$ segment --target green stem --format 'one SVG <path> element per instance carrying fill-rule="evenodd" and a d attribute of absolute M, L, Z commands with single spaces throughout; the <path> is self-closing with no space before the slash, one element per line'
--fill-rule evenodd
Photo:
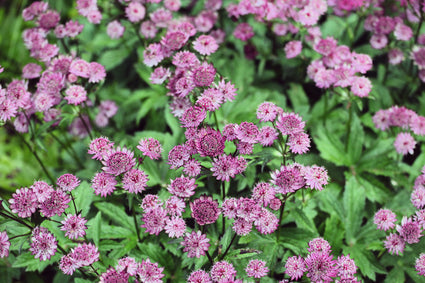
<path fill-rule="evenodd" d="M 279 224 L 279 225 L 276 237 L 277 242 L 279 242 L 281 228 L 282 226 L 283 214 L 285 207 L 286 202 L 292 194 L 293 193 L 289 193 L 284 199 L 282 202 L 283 202 L 280 208 Z"/>
<path fill-rule="evenodd" d="M 214 263 L 212 258 L 208 251 L 206 251 L 206 254 L 211 265 L 213 265 L 213 263 Z"/>
<path fill-rule="evenodd" d="M 78 115 L 82 122 L 91 140 L 93 140 L 94 139 L 90 130 L 86 122 L 81 113 L 81 111 L 78 111 Z"/>
<path fill-rule="evenodd" d="M 234 234 L 229 245 L 226 249 L 224 253 L 221 255 L 220 260 L 222 260 L 227 254 L 230 249 L 230 248 L 232 245 L 237 235 L 235 232 Z"/>
<path fill-rule="evenodd" d="M 92 264 L 89 265 L 96 275 L 99 276 L 99 274 L 95 268 L 94 268 Z"/>
<path fill-rule="evenodd" d="M 80 159 L 73 148 L 68 144 L 65 145 L 57 136 L 52 133 L 54 132 L 50 132 L 51 136 L 67 151 L 70 156 L 72 156 L 79 166 L 79 167 L 84 168 L 84 166 Z"/>
<path fill-rule="evenodd" d="M 30 233 L 25 233 L 27 234 L 17 235 L 10 238 L 8 239 L 10 240 L 20 237 L 29 236 L 32 234 Z"/>
<path fill-rule="evenodd" d="M 345 148 L 345 152 L 349 151 L 348 150 L 349 142 L 350 137 L 351 127 L 353 112 L 353 107 L 351 101 L 351 99 L 348 103 L 347 108 L 349 108 L 349 116 L 346 128 L 346 133 Z"/>
<path fill-rule="evenodd" d="M 33 227 L 24 221 L 18 218 L 17 218 L 14 216 L 9 215 L 3 212 L 0 212 L 0 215 L 4 217 L 8 218 L 22 224 L 23 225 L 24 225 L 30 229 L 31 229 L 32 231 Z"/>
<path fill-rule="evenodd" d="M 219 125 L 216 113 L 214 110 L 213 114 L 216 126 L 217 131 L 219 131 L 220 133 Z"/>
<path fill-rule="evenodd" d="M 133 220 L 135 225 L 137 236 L 139 242 L 141 242 L 139 227 L 138 223 L 137 225 L 137 220 L 134 208 L 133 206 L 132 212 Z"/>
<path fill-rule="evenodd" d="M 13 130 L 21 139 L 34 156 L 38 162 L 48 179 L 50 180 L 52 184 L 55 184 L 55 180 L 52 178 L 44 164 L 41 160 L 36 151 L 32 149 L 32 148 L 30 145 L 21 134 L 13 129 Z"/>
<path fill-rule="evenodd" d="M 73 205 L 75 212 L 76 215 L 78 212 L 75 202 L 75 198 L 73 197 L 72 192 L 69 192 L 70 194 Z"/>

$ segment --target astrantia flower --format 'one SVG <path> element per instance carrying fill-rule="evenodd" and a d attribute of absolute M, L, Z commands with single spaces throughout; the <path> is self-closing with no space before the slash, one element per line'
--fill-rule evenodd
<path fill-rule="evenodd" d="M 210 86 L 214 80 L 214 79 L 216 72 L 215 67 L 214 69 L 213 65 L 206 63 L 208 62 L 203 62 L 202 64 L 193 71 L 192 78 L 195 85 L 201 87 L 206 86 Z"/>
<path fill-rule="evenodd" d="M 129 274 L 128 274 L 125 272 L 118 272 L 115 268 L 111 267 L 106 271 L 107 272 L 101 274 L 99 279 L 100 279 L 99 283 L 109 283 L 113 282 L 118 283 L 127 283 L 129 279 Z"/>
<path fill-rule="evenodd" d="M 201 35 L 193 42 L 193 46 L 195 50 L 199 52 L 202 55 L 209 55 L 213 53 L 218 49 L 218 45 L 213 37 L 208 35 Z"/>
<path fill-rule="evenodd" d="M 198 127 L 201 123 L 206 117 L 206 112 L 204 108 L 197 106 L 193 106 L 195 107 L 191 107 L 184 111 L 183 115 L 181 116 L 180 121 L 183 127 L 187 128 L 192 127 Z"/>
<path fill-rule="evenodd" d="M 84 237 L 86 234 L 85 230 L 88 228 L 84 225 L 87 223 L 87 220 L 80 215 L 76 215 L 68 214 L 62 222 L 61 221 L 62 225 L 61 230 L 66 232 L 64 235 L 70 239 L 76 239 L 80 237 Z"/>
<path fill-rule="evenodd" d="M 301 132 L 290 135 L 289 138 L 287 145 L 289 145 L 289 148 L 292 153 L 299 154 L 303 154 L 309 151 L 310 145 L 310 140 L 309 135 L 303 132 Z"/>
<path fill-rule="evenodd" d="M 425 205 L 425 188 L 421 186 L 414 189 L 411 195 L 411 201 L 414 206 L 419 209 L 423 208 Z"/>
<path fill-rule="evenodd" d="M 385 241 L 384 242 L 384 246 L 388 251 L 390 254 L 394 254 L 395 253 L 398 255 L 404 251 L 405 247 L 405 242 L 399 235 L 395 233 L 391 233 L 391 234 L 387 236 Z"/>
<path fill-rule="evenodd" d="M 238 175 L 238 168 L 237 159 L 232 156 L 224 154 L 220 155 L 220 156 L 216 157 L 212 163 L 212 168 L 210 169 L 213 173 L 213 175 L 218 179 L 216 180 L 226 181 L 230 181 L 230 178 L 234 178 L 237 173 Z"/>
<path fill-rule="evenodd" d="M 125 172 L 130 170 L 136 163 L 133 152 L 124 147 L 121 149 L 119 146 L 118 148 L 110 150 L 105 157 L 104 161 L 101 162 L 104 166 L 102 169 L 107 173 L 117 176 Z"/>
<path fill-rule="evenodd" d="M 313 252 L 319 252 L 330 253 L 331 251 L 331 247 L 329 243 L 329 242 L 322 238 L 314 238 L 308 243 L 309 247 L 307 250 L 312 253 Z"/>
<path fill-rule="evenodd" d="M 31 253 L 35 258 L 39 258 L 41 262 L 48 260 L 56 253 L 57 243 L 56 239 L 46 228 L 38 226 L 33 230 L 31 240 L 30 249 Z"/>
<path fill-rule="evenodd" d="M 211 269 L 210 274 L 213 281 L 218 282 L 228 282 L 234 280 L 234 276 L 235 276 L 237 272 L 236 271 L 232 264 L 226 261 L 220 261 L 215 263 Z"/>
<path fill-rule="evenodd" d="M 59 265 L 59 267 L 64 274 L 68 275 L 72 275 L 77 268 L 79 268 L 79 267 L 74 261 L 71 257 L 69 253 L 68 255 L 64 255 L 61 259 Z"/>
<path fill-rule="evenodd" d="M 217 131 L 210 128 L 202 128 L 198 133 L 195 140 L 195 144 L 197 150 L 201 156 L 207 156 L 214 157 L 224 153 L 225 141 L 225 137 L 222 136 L 221 133 Z"/>
<path fill-rule="evenodd" d="M 121 25 L 120 21 L 114 20 L 107 25 L 107 32 L 108 36 L 112 39 L 116 39 L 121 38 L 125 30 L 125 27 Z"/>
<path fill-rule="evenodd" d="M 131 193 L 136 193 L 134 194 L 141 193 L 144 189 L 145 191 L 147 181 L 149 180 L 147 174 L 143 171 L 139 169 L 135 169 L 133 168 L 126 172 L 125 173 L 122 180 L 123 188 L 124 189 Z"/>
<path fill-rule="evenodd" d="M 191 273 L 187 280 L 188 283 L 212 283 L 212 281 L 208 273 L 202 270 L 198 270 Z"/>
<path fill-rule="evenodd" d="M 98 249 L 94 244 L 88 243 L 89 244 L 85 243 L 81 244 L 78 244 L 77 247 L 72 248 L 71 251 L 69 255 L 71 259 L 77 267 L 77 268 L 85 266 L 88 266 L 99 260 L 99 254 Z"/>
<path fill-rule="evenodd" d="M 176 196 L 172 196 L 167 199 L 165 204 L 165 208 L 168 214 L 172 216 L 181 216 L 184 211 L 185 211 L 186 204 L 183 199 L 180 198 Z"/>
<path fill-rule="evenodd" d="M 116 270 L 119 272 L 125 272 L 131 276 L 135 276 L 137 271 L 138 265 L 134 258 L 130 257 L 126 257 L 119 260 L 117 265 L 116 266 Z"/>
<path fill-rule="evenodd" d="M 246 271 L 248 276 L 250 277 L 259 278 L 266 276 L 269 271 L 268 267 L 266 266 L 266 262 L 261 260 L 250 260 L 245 270 Z"/>
<path fill-rule="evenodd" d="M 219 83 L 218 82 L 217 88 L 222 94 L 223 95 L 223 99 L 227 101 L 232 101 L 236 98 L 234 97 L 238 94 L 236 92 L 237 90 L 234 85 L 230 82 L 227 82 L 227 84 L 223 78 Z"/>
<path fill-rule="evenodd" d="M 105 67 L 102 65 L 96 62 L 91 62 L 89 66 L 89 77 L 88 81 L 91 83 L 97 83 L 104 79 L 105 79 L 106 75 Z"/>
<path fill-rule="evenodd" d="M 254 124 L 250 122 L 243 122 L 237 126 L 235 130 L 235 133 L 238 139 L 243 142 L 252 143 L 256 143 L 258 142 L 258 138 L 259 132 L 258 127 Z"/>
<path fill-rule="evenodd" d="M 152 67 L 158 65 L 164 58 L 164 56 L 162 48 L 160 44 L 156 43 L 152 43 L 144 50 L 143 55 L 143 60 L 144 64 L 150 67 Z"/>
<path fill-rule="evenodd" d="M 375 213 L 374 220 L 374 224 L 378 225 L 377 226 L 377 229 L 386 231 L 395 227 L 396 217 L 396 216 L 391 210 L 387 209 L 381 209 Z"/>
<path fill-rule="evenodd" d="M 261 212 L 258 215 L 257 219 L 255 219 L 254 224 L 258 231 L 262 234 L 269 234 L 273 233 L 277 229 L 279 225 L 279 221 L 277 217 L 271 212 L 264 208 L 261 208 Z"/>
<path fill-rule="evenodd" d="M 158 207 L 150 210 L 144 213 L 142 220 L 145 223 L 141 225 L 141 227 L 146 228 L 146 233 L 157 235 L 163 230 L 164 230 L 166 224 L 169 220 L 166 212 L 162 207 Z"/>
<path fill-rule="evenodd" d="M 304 167 L 303 172 L 302 172 L 304 176 L 306 184 L 306 186 L 310 187 L 311 189 L 315 189 L 320 191 L 323 190 L 323 186 L 328 184 L 328 177 L 327 170 L 323 167 L 322 167 L 314 165 L 310 167 Z"/>
<path fill-rule="evenodd" d="M 178 145 L 171 149 L 168 155 L 168 162 L 171 166 L 170 167 L 171 169 L 175 169 L 180 167 L 184 165 L 190 158 L 189 149 L 184 145 Z"/>
<path fill-rule="evenodd" d="M 146 138 L 148 139 L 143 139 L 139 141 L 139 145 L 137 147 L 143 154 L 143 155 L 147 156 L 152 159 L 158 159 L 161 157 L 162 147 L 158 140 L 157 140 L 153 138 Z"/>
<path fill-rule="evenodd" d="M 35 194 L 39 203 L 41 203 L 45 201 L 49 196 L 52 191 L 54 191 L 54 188 L 45 182 L 43 181 L 35 181 L 31 187 L 30 187 Z"/>
<path fill-rule="evenodd" d="M 276 186 L 276 192 L 279 193 L 285 194 L 296 191 L 301 188 L 305 185 L 305 181 L 298 168 L 286 166 L 282 166 L 280 169 L 275 171 L 271 173 L 271 179 L 272 177 L 271 183 Z"/>
<path fill-rule="evenodd" d="M 190 203 L 190 207 L 192 212 L 191 216 L 194 218 L 199 225 L 202 225 L 214 223 L 218 218 L 220 214 L 220 211 L 218 206 L 218 202 L 213 200 L 211 196 L 202 195 L 201 197 L 197 199 Z"/>
<path fill-rule="evenodd" d="M 55 191 L 51 191 L 49 195 L 45 201 L 41 203 L 40 204 L 40 210 L 42 214 L 46 217 L 51 217 L 55 215 L 61 216 L 65 211 L 65 209 L 69 207 L 68 203 L 71 201 L 70 197 L 64 192 L 61 190 L 57 190 Z"/>
<path fill-rule="evenodd" d="M 293 256 L 289 258 L 288 258 L 286 263 L 285 266 L 285 274 L 291 277 L 291 280 L 297 280 L 302 277 L 307 270 L 304 259 L 300 256 Z"/>
<path fill-rule="evenodd" d="M 235 29 L 233 33 L 234 37 L 239 39 L 243 41 L 245 41 L 249 39 L 254 36 L 253 28 L 247 23 L 240 23 Z"/>
<path fill-rule="evenodd" d="M 423 253 L 421 253 L 419 257 L 416 259 L 415 266 L 416 271 L 418 271 L 418 275 L 422 275 L 425 276 L 425 254 Z"/>
<path fill-rule="evenodd" d="M 368 96 L 372 88 L 372 84 L 370 80 L 367 78 L 363 76 L 361 77 L 356 77 L 352 78 L 351 83 L 351 89 L 350 89 L 353 94 L 360 97 L 364 97 Z"/>
<path fill-rule="evenodd" d="M 74 59 L 71 63 L 69 70 L 70 73 L 75 75 L 79 77 L 85 78 L 89 78 L 90 74 L 90 65 L 87 61 L 80 59 Z"/>
<path fill-rule="evenodd" d="M 75 189 L 79 185 L 80 181 L 75 175 L 71 174 L 63 174 L 58 178 L 56 183 L 60 189 L 61 188 L 63 191 L 67 191 L 69 192 Z"/>
<path fill-rule="evenodd" d="M 242 236 L 248 235 L 252 230 L 252 223 L 251 221 L 247 221 L 244 219 L 240 218 L 236 218 L 234 222 L 233 223 L 232 228 L 235 232 L 237 235 Z"/>
<path fill-rule="evenodd" d="M 196 104 L 208 111 L 214 111 L 216 110 L 220 107 L 223 102 L 224 98 L 223 94 L 220 90 L 213 88 L 208 88 L 199 96 L 196 102 Z"/>
<path fill-rule="evenodd" d="M 226 136 L 226 140 L 231 141 L 237 139 L 237 134 L 236 136 L 235 130 L 238 125 L 233 123 L 229 123 L 231 124 L 226 124 L 223 129 L 222 133 L 225 138 Z"/>
<path fill-rule="evenodd" d="M 184 164 L 184 167 L 183 172 L 190 177 L 195 177 L 199 175 L 201 171 L 201 165 L 198 160 L 193 159 L 188 161 Z"/>
<path fill-rule="evenodd" d="M 346 278 L 348 278 L 352 276 L 356 273 L 357 267 L 353 259 L 350 258 L 348 254 L 347 256 L 341 255 L 342 256 L 338 257 L 336 265 L 337 265 L 338 269 L 338 276 L 342 277 L 341 278 L 341 279 Z"/>
<path fill-rule="evenodd" d="M 313 282 L 332 282 L 333 277 L 337 277 L 338 271 L 335 265 L 336 261 L 332 259 L 333 257 L 325 252 L 312 252 L 306 257 L 305 261 L 307 268 L 307 277 Z"/>
<path fill-rule="evenodd" d="M 117 181 L 116 181 L 114 176 L 110 174 L 103 172 L 99 172 L 93 177 L 91 186 L 94 190 L 96 195 L 100 195 L 102 197 L 106 197 L 106 196 L 111 194 L 116 188 L 114 187 L 117 185 Z"/>
<path fill-rule="evenodd" d="M 162 202 L 157 195 L 149 194 L 147 194 L 143 199 L 141 204 L 140 207 L 146 212 L 162 207 Z"/>
<path fill-rule="evenodd" d="M 210 245 L 209 243 L 210 239 L 207 238 L 206 235 L 201 233 L 201 231 L 192 231 L 192 233 L 187 233 L 180 245 L 184 246 L 183 252 L 188 252 L 188 257 L 195 257 L 200 258 L 200 256 L 204 256 Z"/>
<path fill-rule="evenodd" d="M 94 159 L 101 160 L 105 158 L 107 154 L 113 147 L 114 143 L 110 141 L 109 140 L 108 138 L 104 137 L 100 137 L 91 141 L 89 148 L 88 153 L 95 155 L 91 158 Z"/>
<path fill-rule="evenodd" d="M 162 273 L 164 269 L 163 267 L 159 267 L 157 262 L 155 263 L 151 262 L 149 258 L 145 260 L 144 260 L 140 263 L 138 268 L 136 272 L 137 272 L 137 278 L 142 282 L 160 283 L 164 281 L 160 280 L 166 275 Z"/>
<path fill-rule="evenodd" d="M 372 119 L 375 126 L 377 128 L 383 131 L 389 128 L 390 124 L 390 113 L 386 110 L 380 110 L 376 112 Z"/>
<path fill-rule="evenodd" d="M 285 45 L 284 50 L 286 54 L 286 58 L 290 59 L 295 57 L 299 55 L 300 54 L 302 49 L 302 45 L 301 41 L 297 41 L 295 40 L 289 42 Z"/>
<path fill-rule="evenodd" d="M 168 220 L 165 226 L 165 232 L 172 238 L 178 238 L 183 236 L 186 230 L 186 225 L 185 221 L 182 218 L 175 216 Z"/>
<path fill-rule="evenodd" d="M 301 117 L 297 114 L 293 113 L 282 113 L 282 114 L 278 116 L 278 120 L 276 124 L 276 128 L 280 130 L 283 135 L 289 135 L 301 132 L 303 131 L 305 126 L 305 122 L 303 122 Z"/>
<path fill-rule="evenodd" d="M 141 21 L 145 16 L 146 10 L 144 6 L 139 3 L 135 1 L 129 3 L 125 10 L 127 18 L 130 20 L 128 21 L 135 23 Z"/>
<path fill-rule="evenodd" d="M 269 205 L 271 198 L 272 200 L 275 196 L 275 192 L 271 185 L 269 183 L 261 182 L 254 186 L 252 194 L 252 199 L 256 200 L 258 203 L 265 207 Z"/>
<path fill-rule="evenodd" d="M 394 145 L 397 152 L 401 154 L 406 155 L 407 153 L 412 154 L 413 154 L 415 146 L 416 146 L 416 142 L 410 133 L 403 133 L 403 132 L 398 134 L 395 140 Z"/>
<path fill-rule="evenodd" d="M 171 181 L 170 186 L 169 184 L 167 188 L 170 193 L 178 197 L 184 198 L 188 198 L 194 194 L 194 190 L 195 190 L 197 186 L 195 183 L 196 180 L 192 178 L 184 177 L 183 175 L 180 177 L 178 177 Z"/>
<path fill-rule="evenodd" d="M 423 236 L 421 233 L 422 231 L 418 223 L 413 221 L 411 217 L 407 218 L 408 217 L 404 216 L 401 221 L 401 225 L 397 225 L 396 229 L 399 233 L 401 238 L 405 241 L 410 244 L 417 243 L 419 242 L 419 238 Z"/>
<path fill-rule="evenodd" d="M 8 235 L 7 235 L 6 231 L 2 231 L 1 233 L 0 231 L 0 258 L 8 257 L 9 253 L 10 244 Z"/>
<path fill-rule="evenodd" d="M 277 108 L 277 107 L 274 103 L 268 102 L 264 102 L 258 106 L 257 111 L 256 110 L 257 117 L 261 122 L 274 121 L 278 113 Z"/>

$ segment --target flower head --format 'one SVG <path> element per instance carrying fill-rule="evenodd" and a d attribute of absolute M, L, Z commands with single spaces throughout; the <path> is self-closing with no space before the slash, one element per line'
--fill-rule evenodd
<path fill-rule="evenodd" d="M 0 231 L 0 258 L 8 257 L 9 253 L 10 244 L 8 235 L 7 235 L 6 231 L 2 231 L 1 233 Z"/>
<path fill-rule="evenodd" d="M 56 253 L 57 243 L 56 238 L 44 227 L 39 226 L 33 229 L 31 240 L 30 248 L 31 254 L 33 254 L 35 258 L 39 258 L 41 262 L 48 260 Z"/>
<path fill-rule="evenodd" d="M 32 189 L 25 188 L 21 188 L 21 189 L 16 190 L 16 192 L 12 194 L 12 198 L 10 200 L 9 198 L 10 208 L 13 213 L 17 213 L 19 217 L 25 218 L 31 216 L 32 213 L 34 213 L 38 206 L 38 203 L 36 195 Z"/>
<path fill-rule="evenodd" d="M 87 220 L 80 215 L 76 215 L 68 214 L 62 222 L 62 226 L 61 230 L 66 232 L 64 235 L 70 239 L 76 239 L 80 237 L 84 237 L 86 234 L 85 230 L 88 228 L 84 225 L 87 223 Z"/>
<path fill-rule="evenodd" d="M 381 209 L 375 213 L 374 220 L 374 224 L 376 224 L 378 229 L 386 231 L 395 227 L 396 217 L 396 216 L 391 210 L 387 209 Z"/>
<path fill-rule="evenodd" d="M 211 196 L 202 195 L 201 197 L 197 199 L 190 203 L 190 207 L 192 212 L 192 216 L 196 221 L 200 225 L 210 224 L 215 222 L 218 218 L 220 214 L 220 211 L 218 206 L 218 202 L 213 200 Z"/>
<path fill-rule="evenodd" d="M 195 257 L 200 258 L 200 256 L 203 256 L 208 249 L 210 245 L 209 243 L 210 239 L 207 238 L 205 234 L 203 234 L 199 231 L 195 232 L 196 231 L 192 231 L 192 233 L 187 233 L 184 239 L 180 244 L 184 247 L 183 251 L 188 253 L 188 257 Z"/>
<path fill-rule="evenodd" d="M 269 271 L 268 267 L 266 266 L 266 262 L 261 260 L 250 260 L 245 270 L 246 271 L 248 276 L 250 277 L 259 278 L 266 276 Z"/>
<path fill-rule="evenodd" d="M 106 155 L 104 160 L 102 162 L 104 166 L 102 169 L 107 173 L 117 176 L 123 173 L 128 171 L 135 166 L 136 162 L 133 152 L 124 147 L 121 149 L 120 147 L 110 150 Z"/>
<path fill-rule="evenodd" d="M 123 186 L 124 189 L 131 193 L 136 193 L 134 194 L 140 193 L 145 189 L 147 185 L 145 184 L 149 181 L 147 174 L 143 171 L 139 169 L 135 169 L 133 168 L 126 172 L 125 172 L 122 180 Z"/>

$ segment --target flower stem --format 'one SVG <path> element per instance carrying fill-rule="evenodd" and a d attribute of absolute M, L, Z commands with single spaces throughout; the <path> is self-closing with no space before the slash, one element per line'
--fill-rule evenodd
<path fill-rule="evenodd" d="M 24 225 L 30 229 L 31 229 L 32 231 L 33 227 L 24 221 L 20 219 L 15 217 L 16 216 L 12 216 L 3 212 L 0 212 L 0 215 L 4 217 L 8 218 Z"/>
<path fill-rule="evenodd" d="M 75 213 L 76 215 L 78 213 L 77 208 L 75 203 L 75 199 L 72 194 L 72 192 L 70 192 L 71 199 L 74 207 Z"/>
<path fill-rule="evenodd" d="M 20 237 L 28 236 L 32 234 L 31 233 L 27 233 L 25 234 L 17 235 L 10 238 L 8 239 L 10 240 Z"/>
<path fill-rule="evenodd" d="M 220 260 L 222 260 L 227 254 L 230 249 L 230 248 L 232 245 L 237 235 L 237 233 L 234 233 L 234 234 L 229 245 L 226 249 L 224 253 L 220 256 Z"/>
<path fill-rule="evenodd" d="M 216 126 L 217 131 L 219 131 L 220 133 L 219 125 L 216 113 L 214 110 L 213 114 Z"/>
<path fill-rule="evenodd" d="M 57 136 L 52 133 L 54 132 L 50 132 L 51 136 L 67 151 L 70 156 L 72 156 L 77 163 L 79 167 L 84 168 L 84 166 L 80 159 L 73 148 L 71 148 L 73 147 L 68 145 L 70 144 L 64 144 Z"/>
<path fill-rule="evenodd" d="M 351 127 L 353 112 L 353 107 L 351 101 L 351 99 L 348 103 L 347 107 L 349 110 L 349 116 L 348 121 L 346 127 L 346 133 L 345 148 L 345 152 L 349 151 L 348 150 L 349 141 L 350 137 Z"/>

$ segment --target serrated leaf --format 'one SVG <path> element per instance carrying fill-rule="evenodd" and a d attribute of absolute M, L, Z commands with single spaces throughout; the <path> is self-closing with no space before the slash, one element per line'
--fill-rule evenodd
<path fill-rule="evenodd" d="M 131 51 L 124 47 L 114 50 L 109 50 L 102 53 L 98 61 L 101 64 L 105 67 L 106 71 L 108 71 L 112 69 L 120 64 L 126 59 L 130 52 Z"/>
<path fill-rule="evenodd" d="M 253 249 L 238 249 L 233 251 L 227 254 L 225 258 L 232 259 L 237 259 L 248 258 L 256 256 L 262 253 L 261 251 Z"/>
<path fill-rule="evenodd" d="M 87 228 L 90 230 L 90 228 L 92 233 L 91 233 L 93 241 L 96 246 L 100 246 L 99 245 L 101 230 L 101 223 L 102 217 L 101 219 L 102 213 L 99 211 L 93 219 L 92 224 L 91 222 L 91 227 Z"/>
<path fill-rule="evenodd" d="M 345 211 L 345 218 L 346 238 L 348 243 L 351 243 L 355 241 L 357 232 L 359 231 L 362 222 L 364 210 L 365 202 L 364 188 L 357 180 L 355 176 L 350 176 L 347 181 L 345 187 L 343 198 L 344 207 Z"/>
<path fill-rule="evenodd" d="M 221 247 L 222 250 L 225 251 L 229 245 L 231 241 L 232 237 L 233 232 L 234 233 L 230 226 L 228 226 L 223 236 L 220 241 Z"/>
<path fill-rule="evenodd" d="M 338 138 L 333 134 L 328 132 L 323 126 L 319 126 L 317 133 L 317 137 L 314 138 L 314 142 L 315 142 L 320 152 L 320 156 L 326 160 L 333 162 L 336 165 L 341 166 L 345 165 L 346 167 L 351 165 L 346 153 L 345 154 L 344 146 Z"/>
<path fill-rule="evenodd" d="M 376 273 L 380 273 L 384 274 L 387 272 L 380 265 L 376 260 L 375 256 L 363 246 L 355 245 L 351 247 L 344 247 L 344 254 L 350 254 L 350 258 L 354 260 L 356 264 L 359 268 L 362 274 L 363 274 L 369 278 L 374 281 L 376 280 Z"/>
<path fill-rule="evenodd" d="M 306 119 L 305 115 L 308 111 L 310 107 L 310 105 L 306 94 L 302 86 L 298 84 L 292 83 L 291 83 L 288 91 L 288 95 L 293 107 L 293 110 L 301 115 Z"/>
<path fill-rule="evenodd" d="M 317 234 L 317 230 L 315 225 L 307 216 L 304 212 L 304 211 L 298 208 L 294 208 L 296 209 L 291 210 L 291 216 L 294 217 L 296 223 L 298 227 L 303 228 L 313 233 Z"/>
<path fill-rule="evenodd" d="M 80 185 L 76 189 L 72 191 L 73 196 L 74 196 L 77 209 L 81 211 L 81 215 L 84 217 L 87 215 L 90 209 L 94 194 L 92 189 L 87 181 L 82 181 Z"/>
<path fill-rule="evenodd" d="M 55 255 L 49 260 L 44 261 L 40 261 L 38 258 L 34 258 L 34 257 L 35 256 L 28 252 L 22 254 L 18 256 L 14 262 L 13 261 L 12 267 L 17 268 L 19 268 L 24 267 L 26 271 L 37 271 L 41 272 L 49 265 L 54 263 L 59 260 L 61 256 L 58 253 Z"/>
<path fill-rule="evenodd" d="M 133 218 L 127 215 L 124 210 L 124 207 L 120 207 L 116 205 L 111 203 L 101 202 L 96 202 L 95 205 L 102 213 L 103 214 L 107 216 L 114 222 L 121 226 L 126 228 L 133 232 L 136 232 L 136 229 L 134 225 Z"/>
<path fill-rule="evenodd" d="M 362 151 L 364 140 L 364 132 L 359 119 L 355 113 L 354 115 L 353 113 L 351 122 L 350 133 L 347 146 L 347 152 L 349 160 L 350 165 L 355 164 L 356 164 L 362 155 Z M 354 109 L 349 110 L 354 112 Z"/>

